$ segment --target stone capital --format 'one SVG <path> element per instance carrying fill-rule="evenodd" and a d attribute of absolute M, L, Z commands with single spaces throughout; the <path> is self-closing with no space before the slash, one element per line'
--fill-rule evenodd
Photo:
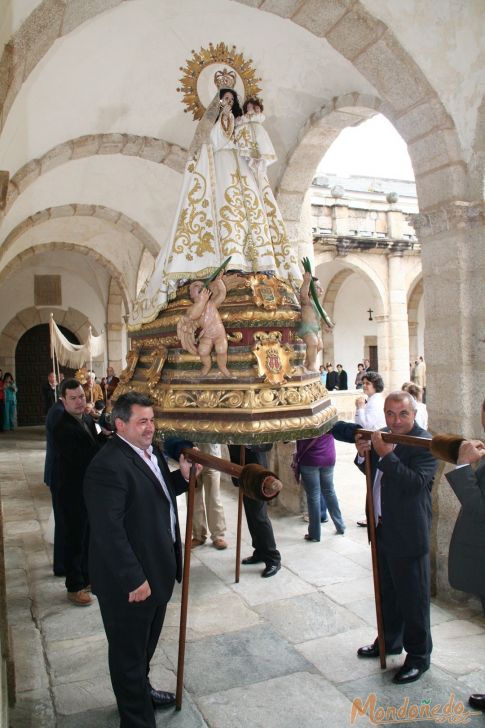
<path fill-rule="evenodd" d="M 415 230 L 418 238 L 424 238 L 451 231 L 462 231 L 471 227 L 482 226 L 485 224 L 485 202 L 478 202 L 454 201 L 424 213 L 412 214 L 406 216 L 408 220 Z"/>

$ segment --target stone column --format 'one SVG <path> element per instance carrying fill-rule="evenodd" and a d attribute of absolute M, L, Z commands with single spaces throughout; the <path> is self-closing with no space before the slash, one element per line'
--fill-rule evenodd
<path fill-rule="evenodd" d="M 347 236 L 349 233 L 349 215 L 348 206 L 341 204 L 336 204 L 333 208 L 333 226 L 335 235 L 340 236 Z"/>
<path fill-rule="evenodd" d="M 124 367 L 124 355 L 122 343 L 122 335 L 124 327 L 122 320 L 122 295 L 118 284 L 115 280 L 111 279 L 109 290 L 109 297 L 107 309 L 106 337 L 107 341 L 107 351 L 106 353 L 107 365 L 113 367 L 117 376 Z"/>
<path fill-rule="evenodd" d="M 386 214 L 387 222 L 387 233 L 388 237 L 395 240 L 398 239 L 402 239 L 403 227 L 403 215 L 401 211 L 397 210 L 388 210 Z"/>
<path fill-rule="evenodd" d="M 308 257 L 312 262 L 315 271 L 312 226 L 311 199 L 311 190 L 309 189 L 305 195 L 301 208 L 300 219 L 297 228 L 297 256 L 299 263 L 303 257 Z"/>
<path fill-rule="evenodd" d="M 485 394 L 485 203 L 453 202 L 414 217 L 413 223 L 422 246 L 425 315 L 426 323 L 425 358 L 427 366 L 427 404 L 431 431 L 459 433 L 467 437 L 483 437 L 480 419 L 480 406 Z M 436 592 L 444 597 L 467 598 L 466 594 L 450 589 L 447 576 L 447 564 L 450 539 L 460 504 L 444 477 L 437 477 L 433 489 L 433 545 L 432 552 Z"/>
<path fill-rule="evenodd" d="M 417 358 L 419 354 L 418 349 L 418 339 L 417 341 L 418 323 L 415 321 L 409 321 L 408 325 L 409 335 L 409 353 L 410 357 L 409 361 L 414 362 Z"/>
<path fill-rule="evenodd" d="M 389 392 L 392 388 L 389 383 L 390 361 L 389 321 L 389 315 L 387 314 L 373 316 L 376 323 L 377 343 L 378 348 L 379 372 L 384 379 L 385 392 Z"/>
<path fill-rule="evenodd" d="M 388 281 L 389 315 L 388 323 L 389 339 L 389 366 L 388 379 L 386 383 L 386 390 L 390 391 L 400 389 L 403 382 L 409 380 L 409 337 L 407 305 L 405 286 L 405 275 L 402 253 L 390 253 L 388 261 Z"/>

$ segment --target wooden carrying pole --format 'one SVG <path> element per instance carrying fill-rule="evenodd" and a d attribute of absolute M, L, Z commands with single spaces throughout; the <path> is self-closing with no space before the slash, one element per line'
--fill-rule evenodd
<path fill-rule="evenodd" d="M 427 449 L 431 449 L 433 443 L 433 439 L 413 436 L 388 433 L 380 431 L 380 433 L 384 442 L 394 444 L 400 444 L 418 447 L 423 447 Z M 364 439 L 370 440 L 375 431 L 368 430 L 359 428 L 355 430 L 355 437 L 359 436 Z"/>
<path fill-rule="evenodd" d="M 183 683 L 187 620 L 189 585 L 190 573 L 191 541 L 196 481 L 196 470 L 195 463 L 193 463 L 190 472 L 188 495 L 186 527 L 184 553 L 184 563 L 182 585 L 181 607 L 180 618 L 178 659 L 176 695 L 176 709 L 181 711 L 182 703 Z"/>
<path fill-rule="evenodd" d="M 242 488 L 238 488 L 238 503 L 237 522 L 236 545 L 235 581 L 235 583 L 239 583 L 240 577 L 240 569 L 241 547 L 242 525 L 243 497 L 243 492 Z M 240 451 L 240 460 L 241 470 L 245 463 L 245 446 L 241 444 Z"/>
<path fill-rule="evenodd" d="M 180 619 L 176 698 L 176 709 L 181 710 L 182 704 L 184 669 L 186 638 L 188 604 L 190 575 L 191 541 L 196 481 L 196 463 L 209 467 L 232 476 L 238 478 L 243 470 L 243 466 L 203 453 L 197 449 L 189 448 L 183 448 L 182 453 L 186 459 L 192 462 L 189 481 L 184 556 Z M 241 513 L 238 512 L 238 544 L 237 554 L 240 553 L 240 523 Z M 242 505 L 242 489 L 239 494 L 240 512 Z M 239 577 L 236 565 L 237 582 Z M 243 452 L 240 457 L 243 458 Z"/>

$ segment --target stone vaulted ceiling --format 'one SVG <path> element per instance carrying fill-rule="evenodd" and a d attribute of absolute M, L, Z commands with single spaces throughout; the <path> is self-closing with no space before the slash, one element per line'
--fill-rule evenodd
<path fill-rule="evenodd" d="M 147 269 L 147 254 L 154 258 L 169 235 L 185 159 L 196 125 L 181 103 L 180 68 L 193 51 L 224 40 L 251 59 L 261 80 L 268 128 L 280 160 L 270 171 L 291 236 L 299 219 L 302 199 L 320 158 L 341 129 L 382 110 L 407 140 L 423 208 L 437 204 L 436 178 L 447 168 L 443 198 L 468 195 L 466 175 L 483 81 L 483 41 L 478 33 L 481 3 L 469 0 L 467 27 L 471 68 L 463 85 L 459 67 L 450 79 L 444 71 L 457 59 L 453 52 L 437 54 L 449 41 L 452 26 L 456 37 L 467 41 L 455 0 L 424 4 L 441 8 L 434 28 L 422 27 L 418 21 L 432 22 L 432 14 L 418 2 L 410 2 L 403 13 L 398 2 L 387 0 L 203 0 L 97 0 L 91 3 L 84 0 L 6 0 L 7 10 L 0 29 L 4 50 L 0 65 L 0 169 L 10 174 L 4 214 L 0 227 L 0 274 L 7 265 L 14 272 L 24 251 L 50 245 L 75 245 L 94 250 L 102 267 L 109 261 L 128 301 L 142 281 L 138 268 Z M 470 109 L 464 118 L 453 115 L 459 100 Z M 414 11 L 414 36 L 408 29 Z"/>

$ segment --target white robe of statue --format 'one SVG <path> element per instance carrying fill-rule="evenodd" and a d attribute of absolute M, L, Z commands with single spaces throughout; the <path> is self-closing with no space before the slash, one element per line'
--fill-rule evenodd
<path fill-rule="evenodd" d="M 258 176 L 250 168 L 245 149 L 239 149 L 233 114 L 221 113 L 210 131 L 208 143 L 202 143 L 198 152 L 186 165 L 177 211 L 167 249 L 160 252 L 152 276 L 140 292 L 132 310 L 130 326 L 134 327 L 155 319 L 159 311 L 165 307 L 181 282 L 207 277 L 231 255 L 231 260 L 228 269 L 246 272 L 269 272 L 284 280 L 294 281 L 297 286 L 301 278 L 296 257 L 288 240 L 283 220 L 266 175 Z"/>

